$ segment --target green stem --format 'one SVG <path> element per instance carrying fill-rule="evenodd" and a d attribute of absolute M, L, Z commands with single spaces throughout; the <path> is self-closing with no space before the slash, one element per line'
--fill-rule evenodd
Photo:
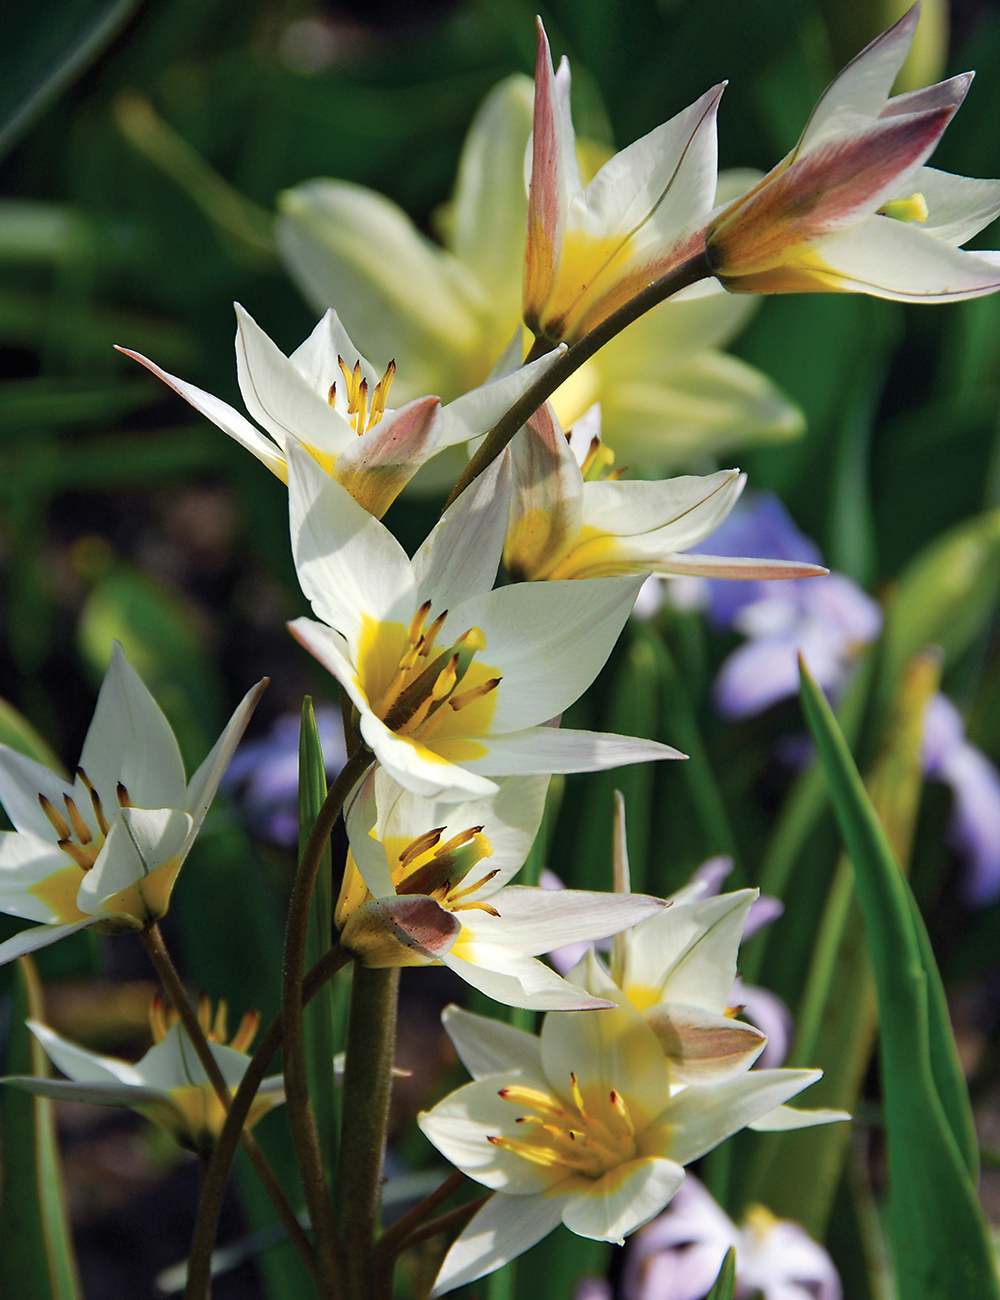
<path fill-rule="evenodd" d="M 306 1202 L 312 1223 L 322 1296 L 339 1297 L 343 1278 L 335 1217 L 325 1181 L 322 1158 L 308 1091 L 304 1041 L 302 980 L 311 897 L 325 847 L 348 794 L 372 761 L 370 752 L 360 747 L 349 759 L 328 792 L 302 854 L 291 895 L 285 939 L 282 993 L 282 1018 L 284 1042 L 284 1070 L 286 1106 Z"/>
<path fill-rule="evenodd" d="M 283 1033 L 282 1017 L 279 1011 L 261 1040 L 233 1097 L 231 1105 L 201 1185 L 197 1219 L 190 1250 L 184 1300 L 200 1300 L 207 1295 L 214 1244 L 228 1174 L 243 1127 L 255 1096 L 281 1044 Z M 307 1004 L 324 983 L 351 959 L 338 945 L 330 950 L 310 971 L 303 983 L 303 1006 Z M 310 1250 L 310 1271 L 315 1278 L 316 1266 Z"/>
<path fill-rule="evenodd" d="M 212 1052 L 165 944 L 158 924 L 154 924 L 142 932 L 142 939 L 155 968 L 225 1112 L 230 1111 L 232 1095 Z M 312 1249 L 267 1160 L 250 1132 L 240 1125 L 238 1136 L 260 1180 L 275 1206 L 282 1225 L 310 1269 L 314 1268 Z M 207 1295 L 207 1276 L 202 1294 Z"/>
<path fill-rule="evenodd" d="M 342 1126 L 337 1191 L 345 1251 L 345 1266 L 348 1300 L 370 1300 L 374 1285 L 374 1235 L 378 1218 L 393 1061 L 399 975 L 399 969 L 367 968 L 356 965 L 353 973 L 342 1098 Z"/>
<path fill-rule="evenodd" d="M 639 292 L 570 347 L 508 410 L 490 431 L 460 477 L 448 500 L 446 508 L 499 456 L 522 426 L 561 385 L 602 347 L 630 324 L 660 303 L 693 283 L 713 275 L 703 250 Z M 537 340 L 529 356 L 536 358 L 538 345 Z"/>

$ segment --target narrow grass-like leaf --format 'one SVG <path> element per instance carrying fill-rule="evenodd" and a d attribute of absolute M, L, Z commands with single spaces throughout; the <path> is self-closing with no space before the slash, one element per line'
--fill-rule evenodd
<path fill-rule="evenodd" d="M 3 1161 L 0 1170 L 0 1293 L 23 1300 L 81 1300 L 81 1292 L 68 1218 L 52 1101 L 10 1088 L 0 1091 L 0 1123 L 3 1145 Z M 44 1018 L 41 987 L 30 959 L 21 959 L 16 974 L 6 1066 L 7 1074 L 48 1075 L 49 1067 L 46 1055 L 25 1024 L 27 1018 Z"/>
<path fill-rule="evenodd" d="M 706 1300 L 732 1300 L 735 1294 L 736 1276 L 736 1255 L 735 1248 L 731 1246 L 724 1257 L 718 1276 Z"/>
<path fill-rule="evenodd" d="M 968 1296 L 1000 1298 L 1000 1287 L 986 1224 L 965 1162 L 961 1137 L 957 1138 L 937 1087 L 931 1061 L 931 1017 L 940 1019 L 940 999 L 928 990 L 937 973 L 924 967 L 930 951 L 918 935 L 910 892 L 827 702 L 804 666 L 801 671 L 803 708 L 829 781 L 831 797 L 855 872 L 858 898 L 864 918 L 879 1005 L 881 1062 L 890 1187 L 890 1229 L 900 1300 L 966 1300 Z M 932 1036 L 935 1043 L 950 1029 L 939 1023 Z"/>
<path fill-rule="evenodd" d="M 309 1093 L 328 1180 L 332 1178 L 336 1166 L 339 1120 L 338 1094 L 334 1084 L 334 990 L 329 981 L 311 1001 L 304 1013 L 305 1052 Z M 298 804 L 300 853 L 304 847 L 327 793 L 325 765 L 311 697 L 303 699 L 299 745 L 299 773 Z M 333 888 L 331 851 L 329 841 L 324 850 L 309 913 L 305 962 L 306 970 L 324 956 L 331 946 L 333 929 Z"/>

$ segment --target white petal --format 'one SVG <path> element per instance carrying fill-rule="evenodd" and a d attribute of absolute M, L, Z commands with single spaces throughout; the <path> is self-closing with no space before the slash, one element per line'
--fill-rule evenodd
<path fill-rule="evenodd" d="M 192 816 L 195 833 L 199 829 L 254 710 L 267 684 L 268 679 L 264 679 L 248 691 L 236 709 L 208 755 L 193 775 L 188 785 L 184 808 Z"/>
<path fill-rule="evenodd" d="M 164 714 L 136 672 L 127 661 L 120 645 L 115 641 L 80 759 L 80 764 L 102 799 L 107 815 L 118 806 L 116 787 L 119 781 L 126 787 L 131 802 L 138 807 L 183 807 L 186 787 L 183 763 L 174 734 Z M 77 780 L 77 805 L 89 823 L 91 815 L 90 800 Z"/>
<path fill-rule="evenodd" d="M 690 1086 L 674 1098 L 660 1118 L 673 1128 L 670 1157 L 682 1164 L 688 1164 L 713 1148 L 733 1133 L 761 1118 L 821 1077 L 822 1071 L 777 1069 L 773 1070 L 753 1070 L 726 1081 L 706 1087 Z"/>
<path fill-rule="evenodd" d="M 375 773 L 368 774 L 347 802 L 345 809 L 345 823 L 353 857 L 361 876 L 374 898 L 391 898 L 396 894 L 385 848 L 380 839 L 371 834 L 376 825 L 377 816 Z"/>
<path fill-rule="evenodd" d="M 286 476 L 285 459 L 280 449 L 235 409 L 217 397 L 163 370 L 141 354 L 124 348 L 117 349 L 143 365 L 193 406 L 200 413 L 257 457 L 271 472 L 284 481 Z"/>
<path fill-rule="evenodd" d="M 352 440 L 338 455 L 331 473 L 368 512 L 380 520 L 405 486 L 438 450 L 441 427 L 439 400 L 435 397 L 424 397 L 409 403 L 398 410 L 387 413 L 377 425 Z"/>
<path fill-rule="evenodd" d="M 136 1086 L 145 1082 L 135 1067 L 125 1061 L 92 1053 L 67 1040 L 42 1023 L 30 1020 L 26 1023 L 35 1037 L 42 1045 L 49 1058 L 63 1074 L 76 1083 L 110 1083 Z"/>
<path fill-rule="evenodd" d="M 284 450 L 287 459 L 289 445 L 307 444 L 329 455 L 335 455 L 353 442 L 356 436 L 350 426 L 332 407 L 326 397 L 313 390 L 297 369 L 240 305 L 236 304 L 238 325 L 236 337 L 237 374 L 242 395 L 249 412 L 271 435 Z"/>
<path fill-rule="evenodd" d="M 5 1076 L 0 1082 L 9 1083 L 31 1093 L 58 1101 L 82 1102 L 89 1104 L 132 1107 L 164 1100 L 162 1091 L 141 1086 L 118 1083 L 78 1083 L 68 1080 L 59 1080 L 33 1076 Z"/>
<path fill-rule="evenodd" d="M 325 474 L 310 455 L 293 447 L 289 456 L 289 501 L 293 551 L 300 585 L 318 615 L 356 645 L 364 616 L 377 620 L 394 619 L 408 623 L 416 608 L 412 570 L 407 556 L 392 534 L 349 495 L 345 488 Z"/>
<path fill-rule="evenodd" d="M 663 900 L 640 894 L 616 894 L 571 890 L 554 891 L 525 886 L 509 886 L 490 896 L 490 902 L 500 913 L 499 918 L 480 912 L 463 917 L 463 927 L 473 933 L 477 941 L 499 944 L 528 955 L 536 955 L 577 942 L 605 938 L 637 923 L 663 909 Z"/>
<path fill-rule="evenodd" d="M 451 1246 L 439 1272 L 429 1299 L 434 1300 L 458 1287 L 494 1271 L 526 1251 L 559 1225 L 563 1203 L 562 1199 L 495 1194 L 479 1211 Z"/>
<path fill-rule="evenodd" d="M 653 571 L 658 573 L 733 580 L 784 580 L 805 577 L 824 577 L 830 572 L 821 566 L 795 561 L 705 555 L 698 553 L 664 554 L 653 567 Z"/>
<path fill-rule="evenodd" d="M 22 931 L 0 944 L 0 965 L 4 965 L 12 960 L 36 951 L 93 924 L 98 918 L 89 918 L 70 924 L 50 924 L 35 926 Z"/>
<path fill-rule="evenodd" d="M 541 1033 L 543 1065 L 550 1084 L 568 1101 L 572 1100 L 570 1075 L 575 1074 L 582 1090 L 592 1083 L 621 1092 L 627 1102 L 639 1102 L 649 1119 L 658 1116 L 667 1104 L 670 1091 L 669 1077 L 662 1048 L 647 1024 L 631 1004 L 623 998 L 617 1007 L 599 1013 L 575 1012 L 546 1017 Z M 598 962 L 591 952 L 584 960 L 591 969 L 586 984 L 593 989 L 592 977 Z"/>
<path fill-rule="evenodd" d="M 42 922 L 50 922 L 58 919 L 51 907 L 40 898 L 29 892 L 33 886 L 52 875 L 73 865 L 70 859 L 50 841 L 42 838 L 29 831 L 15 832 L 0 832 L 0 912 Z"/>
<path fill-rule="evenodd" d="M 361 736 L 396 782 L 413 793 L 425 798 L 455 803 L 489 797 L 497 792 L 497 785 L 485 776 L 470 772 L 465 764 L 460 765 L 446 760 L 419 743 L 395 735 L 368 708 L 361 711 Z"/>
<path fill-rule="evenodd" d="M 544 1078 L 539 1038 L 502 1021 L 472 1013 L 453 1004 L 446 1007 L 442 1013 L 442 1021 L 461 1061 L 474 1080 L 498 1074 L 524 1073 L 540 1080 Z"/>
<path fill-rule="evenodd" d="M 835 1109 L 803 1109 L 782 1105 L 747 1126 L 758 1132 L 787 1131 L 841 1121 L 850 1121 L 852 1117 L 849 1112 Z"/>
<path fill-rule="evenodd" d="M 465 442 L 490 430 L 513 404 L 538 380 L 543 377 L 566 350 L 566 345 L 560 345 L 538 359 L 508 374 L 495 378 L 465 394 L 442 409 L 442 430 L 440 446 L 445 447 Z"/>
<path fill-rule="evenodd" d="M 737 358 L 706 348 L 688 357 L 682 365 L 659 375 L 655 371 L 629 381 L 609 376 L 601 391 L 606 441 L 614 448 L 618 463 L 635 468 L 662 469 L 690 462 L 710 450 L 718 454 L 735 445 L 745 447 L 748 441 L 775 441 L 796 437 L 804 427 L 803 415 L 764 374 Z"/>
<path fill-rule="evenodd" d="M 907 183 L 896 197 L 907 198 L 914 190 L 923 196 L 928 206 L 928 218 L 923 224 L 923 229 L 950 244 L 961 245 L 990 223 L 1000 212 L 1000 181 L 967 177 L 944 172 L 928 167 L 922 167 Z"/>
<path fill-rule="evenodd" d="M 491 590 L 496 579 L 507 524 L 510 496 L 510 456 L 506 453 L 494 461 L 444 513 L 416 553 L 412 561 L 418 604 L 430 598 L 436 611 L 451 609 L 461 602 Z"/>
<path fill-rule="evenodd" d="M 600 434 L 600 407 L 596 406 L 577 422 L 572 432 L 572 450 L 550 404 L 546 402 L 513 439 L 511 449 L 514 484 L 505 559 L 506 568 L 516 580 L 544 577 L 551 567 L 579 539 L 585 487 L 575 448 L 585 440 L 584 457 L 589 450 L 593 437 Z M 596 424 L 596 429 L 588 436 L 584 426 Z"/>
<path fill-rule="evenodd" d="M 823 244 L 816 256 L 819 276 L 837 288 L 870 293 L 876 296 L 903 301 L 954 301 L 990 293 L 1000 287 L 1000 269 L 983 255 L 957 249 L 914 223 L 906 223 L 874 214 L 831 242 Z"/>
<path fill-rule="evenodd" d="M 300 291 L 318 311 L 334 305 L 343 313 L 352 335 L 365 354 L 383 366 L 393 357 L 399 366 L 395 387 L 406 399 L 458 387 L 460 374 L 467 372 L 469 355 L 477 350 L 482 337 L 472 304 L 478 295 L 468 270 L 421 234 L 402 210 L 378 193 L 347 182 L 314 180 L 279 195 L 276 234 L 279 251 Z"/>
<path fill-rule="evenodd" d="M 534 726 L 556 716 L 577 699 L 596 677 L 611 651 L 632 608 L 642 580 L 629 577 L 576 582 L 519 583 L 502 587 L 465 603 L 452 613 L 455 627 L 480 626 L 488 642 L 481 656 L 482 662 L 497 667 L 502 676 L 490 729 L 497 734 Z"/>
<path fill-rule="evenodd" d="M 614 155 L 600 170 L 584 191 L 588 227 L 607 235 L 627 235 L 651 219 L 662 232 L 677 231 L 713 208 L 717 183 L 717 158 L 715 116 L 723 87 L 715 86 L 676 116 Z"/>
<path fill-rule="evenodd" d="M 38 795 L 43 794 L 61 814 L 65 813 L 63 795 L 74 796 L 74 787 L 46 766 L 3 743 L 0 747 L 0 800 L 17 831 L 33 833 L 54 845 L 58 837 L 52 825 L 42 810 Z"/>
<path fill-rule="evenodd" d="M 463 766 L 472 773 L 481 772 L 494 776 L 516 774 L 581 772 L 603 770 L 638 763 L 687 757 L 671 747 L 660 743 L 606 733 L 592 732 L 541 726 L 487 737 L 489 752 L 485 757 L 465 762 Z"/>
<path fill-rule="evenodd" d="M 737 954 L 749 910 L 757 895 L 757 890 L 749 889 L 689 903 L 677 903 L 636 927 L 627 941 L 625 988 L 659 992 L 654 1001 L 680 1003 L 721 1015 L 726 1009 L 736 973 Z"/>
<path fill-rule="evenodd" d="M 465 936 L 464 930 L 451 951 L 440 955 L 440 961 L 466 982 L 501 1004 L 533 1010 L 566 1012 L 603 1009 L 609 1005 L 605 999 L 594 997 L 585 990 L 568 982 L 539 960 L 513 951 L 506 947 L 479 942 Z"/>
<path fill-rule="evenodd" d="M 656 542 L 666 551 L 684 551 L 710 535 L 727 518 L 741 492 L 746 479 L 736 469 L 707 476 L 681 476 L 657 482 L 631 481 L 588 482 L 584 487 L 582 521 L 584 525 L 609 533 L 631 538 L 641 534 L 654 533 Z"/>
<path fill-rule="evenodd" d="M 485 289 L 498 320 L 519 321 L 527 207 L 527 198 L 523 179 L 525 154 L 532 127 L 532 84 L 529 78 L 516 73 L 497 84 L 478 108 L 464 142 L 457 175 L 450 248 L 471 270 Z"/>
<path fill-rule="evenodd" d="M 179 1023 L 171 1027 L 163 1041 L 153 1046 L 137 1064 L 135 1068 L 147 1086 L 166 1090 L 189 1085 L 210 1086 L 208 1077 L 189 1038 Z M 232 1088 L 238 1087 L 248 1064 L 248 1056 L 222 1045 L 210 1043 L 210 1048 L 226 1083 Z"/>
<path fill-rule="evenodd" d="M 305 381 L 310 389 L 327 400 L 332 384 L 342 385 L 343 377 L 339 362 L 342 358 L 348 369 L 353 372 L 356 365 L 360 364 L 361 377 L 368 381 L 369 393 L 373 392 L 381 376 L 353 344 L 336 311 L 331 308 L 325 312 L 306 340 L 290 355 L 289 360 Z"/>
<path fill-rule="evenodd" d="M 685 1170 L 671 1159 L 654 1158 L 636 1161 L 622 1182 L 620 1170 L 613 1171 L 608 1180 L 613 1189 L 604 1194 L 599 1190 L 602 1180 L 598 1181 L 593 1191 L 570 1198 L 565 1204 L 561 1220 L 567 1228 L 581 1236 L 602 1241 L 619 1241 L 647 1223 L 664 1208 L 685 1179 Z"/>
<path fill-rule="evenodd" d="M 724 1016 L 715 1016 L 700 1009 L 671 1002 L 658 1004 L 643 1011 L 644 1018 L 653 1030 L 667 1055 L 674 1080 L 683 1083 L 708 1085 L 744 1072 L 749 1069 L 765 1049 L 768 1039 L 758 1028 Z"/>
<path fill-rule="evenodd" d="M 93 868 L 84 875 L 78 896 L 78 905 L 83 910 L 95 912 L 115 895 L 151 874 L 156 868 L 185 852 L 190 843 L 193 820 L 187 813 L 174 809 L 125 808 L 118 811 L 113 821 L 105 843 Z"/>
<path fill-rule="evenodd" d="M 839 130 L 846 114 L 861 118 L 878 116 L 885 107 L 894 81 L 908 54 L 919 17 L 919 9 L 915 4 L 892 26 L 876 38 L 841 71 L 823 94 L 814 109 L 796 150 L 797 157 L 815 148 Z"/>
<path fill-rule="evenodd" d="M 515 1140 L 523 1137 L 516 1120 L 524 1111 L 498 1094 L 507 1083 L 513 1082 L 551 1093 L 543 1077 L 536 1079 L 520 1075 L 509 1077 L 504 1073 L 470 1083 L 451 1093 L 428 1112 L 421 1112 L 416 1119 L 421 1130 L 452 1164 L 486 1187 L 519 1195 L 528 1195 L 550 1187 L 559 1175 L 489 1142 L 489 1136 L 505 1136 Z"/>

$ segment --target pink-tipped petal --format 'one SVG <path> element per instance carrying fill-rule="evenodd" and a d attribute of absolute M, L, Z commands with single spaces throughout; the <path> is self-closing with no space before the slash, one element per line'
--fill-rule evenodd
<path fill-rule="evenodd" d="M 436 450 L 440 431 L 440 400 L 432 396 L 419 399 L 385 416 L 377 426 L 360 437 L 336 458 L 332 472 L 333 476 L 370 514 L 380 519 L 404 487 Z"/>

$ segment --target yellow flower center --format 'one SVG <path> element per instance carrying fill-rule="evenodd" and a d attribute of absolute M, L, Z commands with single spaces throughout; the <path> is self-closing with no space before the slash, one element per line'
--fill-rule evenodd
<path fill-rule="evenodd" d="M 908 198 L 904 199 L 890 200 L 877 210 L 879 214 L 907 223 L 914 221 L 922 224 L 927 220 L 929 213 L 927 203 L 922 193 L 916 192 Z"/>
<path fill-rule="evenodd" d="M 495 705 L 493 694 L 502 679 L 491 666 L 475 662 L 475 656 L 486 648 L 486 637 L 479 627 L 468 628 L 448 647 L 435 653 L 437 637 L 447 617 L 447 610 L 425 627 L 431 606 L 428 600 L 417 611 L 408 627 L 365 618 L 358 657 L 359 681 L 375 713 L 393 733 L 426 745 L 433 736 L 435 749 L 446 758 L 475 757 L 479 753 L 452 752 L 455 738 L 483 734 L 488 728 Z"/>
<path fill-rule="evenodd" d="M 505 1086 L 498 1094 L 501 1098 L 530 1112 L 518 1118 L 517 1123 L 524 1126 L 524 1139 L 514 1139 L 503 1136 L 488 1136 L 489 1142 L 536 1165 L 556 1171 L 560 1175 L 577 1175 L 596 1180 L 640 1154 L 635 1121 L 623 1097 L 614 1088 L 607 1092 L 600 1084 L 588 1085 L 586 1098 L 574 1074 L 570 1074 L 572 1105 L 537 1089 L 518 1085 Z"/>
<path fill-rule="evenodd" d="M 206 992 L 201 994 L 197 1014 L 200 1027 L 209 1041 L 227 1046 L 246 1055 L 258 1029 L 261 1015 L 252 1009 L 245 1013 L 236 1032 L 228 1043 L 228 1007 L 225 999 L 220 999 L 213 1019 L 211 1000 Z M 169 1031 L 180 1019 L 178 1012 L 157 993 L 152 998 L 149 1011 L 150 1026 L 154 1042 L 161 1043 Z"/>
<path fill-rule="evenodd" d="M 390 362 L 371 395 L 370 405 L 367 379 L 362 377 L 360 360 L 356 362 L 353 371 L 349 369 L 342 357 L 338 356 L 338 362 L 344 378 L 346 395 L 348 403 L 348 417 L 356 433 L 361 436 L 379 423 L 383 416 L 389 391 L 395 374 L 396 366 L 394 359 Z M 335 382 L 330 387 L 327 400 L 331 406 L 335 405 L 337 386 Z"/>

